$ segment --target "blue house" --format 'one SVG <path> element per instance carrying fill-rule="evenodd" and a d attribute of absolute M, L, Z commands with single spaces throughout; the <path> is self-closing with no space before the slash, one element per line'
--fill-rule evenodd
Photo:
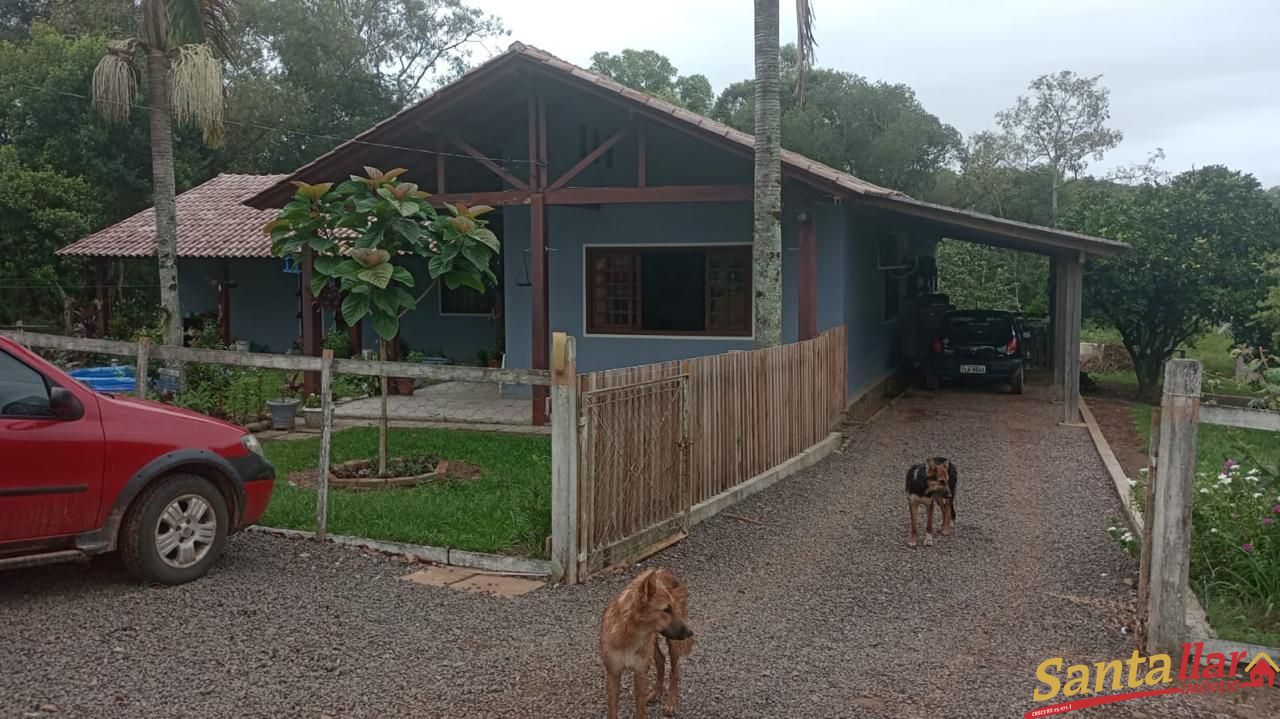
<path fill-rule="evenodd" d="M 292 181 L 320 182 L 344 178 L 367 166 L 408 168 L 407 177 L 433 194 L 432 201 L 494 205 L 493 228 L 503 242 L 501 286 L 487 297 L 441 298 L 405 318 L 402 331 L 413 349 L 443 348 L 461 358 L 503 341 L 507 367 L 547 368 L 551 331 L 565 331 L 578 337 L 578 367 L 588 371 L 752 348 L 752 137 L 517 42 L 509 50 L 286 177 L 261 178 L 261 186 L 240 199 L 245 211 L 269 214 L 293 195 Z M 935 246 L 943 237 L 1050 255 L 1055 285 L 1055 347 L 1078 345 L 1083 261 L 1123 250 L 1119 243 L 922 202 L 789 152 L 783 152 L 783 339 L 794 342 L 840 324 L 848 325 L 848 396 L 852 401 L 886 383 L 900 365 L 915 298 L 932 289 Z M 264 294 L 248 267 L 231 266 L 232 278 L 254 313 L 276 303 L 301 317 L 301 345 L 307 353 L 318 352 L 324 317 L 302 281 L 296 298 Z M 1077 396 L 1071 352 L 1055 352 L 1057 379 L 1067 397 Z M 190 273 L 204 277 L 210 270 L 194 257 L 182 260 Z M 254 326 L 231 311 L 230 332 Z M 283 341 L 263 336 L 261 343 L 275 351 Z M 534 420 L 541 420 L 542 402 L 533 402 Z M 65 252 L 88 254 L 78 242 Z M 474 313 L 444 312 L 455 304 Z M 179 231 L 186 225 L 179 199 Z"/>

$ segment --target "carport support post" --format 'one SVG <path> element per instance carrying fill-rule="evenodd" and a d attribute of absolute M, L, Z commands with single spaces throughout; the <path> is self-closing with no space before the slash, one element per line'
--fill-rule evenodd
<path fill-rule="evenodd" d="M 577 583 L 578 537 L 578 384 L 576 372 L 576 350 L 574 338 L 561 331 L 553 334 L 551 402 L 552 451 L 552 553 L 553 580 L 569 584 Z"/>
<path fill-rule="evenodd" d="M 1080 339 L 1082 316 L 1083 259 L 1078 256 L 1059 258 L 1057 283 L 1059 290 L 1057 313 L 1063 325 L 1061 331 L 1054 334 L 1062 339 L 1063 344 L 1060 348 L 1063 375 L 1061 379 L 1063 415 L 1063 424 L 1078 425 L 1080 421 L 1079 403 Z"/>
<path fill-rule="evenodd" d="M 1194 475 L 1196 456 L 1196 432 L 1199 419 L 1199 400 L 1201 388 L 1201 364 L 1196 360 L 1174 359 L 1166 363 L 1159 436 L 1157 472 L 1151 526 L 1144 529 L 1151 534 L 1149 593 L 1147 601 L 1147 622 L 1146 649 L 1149 653 L 1174 649 L 1184 638 L 1186 631 L 1185 615 L 1189 576 L 1189 557 Z"/>
<path fill-rule="evenodd" d="M 322 429 L 319 451 L 318 470 L 316 482 L 316 504 L 315 539 L 320 542 L 325 541 L 327 534 L 328 475 L 332 432 L 332 372 L 333 350 L 325 348 L 321 358 L 320 386 Z"/>

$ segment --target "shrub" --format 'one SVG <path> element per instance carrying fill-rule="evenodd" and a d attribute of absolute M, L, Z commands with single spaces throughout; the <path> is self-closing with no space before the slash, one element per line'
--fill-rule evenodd
<path fill-rule="evenodd" d="M 1256 464 L 1247 469 L 1228 459 L 1218 474 L 1200 472 L 1196 478 L 1193 505 L 1190 577 L 1202 595 L 1228 594 L 1234 599 L 1249 600 L 1267 607 L 1280 607 L 1280 475 L 1275 468 Z M 1143 481 L 1133 483 L 1132 491 L 1135 501 L 1145 501 L 1145 476 Z"/>

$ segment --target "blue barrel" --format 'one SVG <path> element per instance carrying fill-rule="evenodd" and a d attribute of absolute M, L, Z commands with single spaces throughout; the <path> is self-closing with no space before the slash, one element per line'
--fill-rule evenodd
<path fill-rule="evenodd" d="M 135 391 L 136 385 L 135 371 L 133 367 L 121 365 L 78 369 L 67 373 L 72 377 L 83 384 L 96 391 L 107 393 L 130 393 Z"/>

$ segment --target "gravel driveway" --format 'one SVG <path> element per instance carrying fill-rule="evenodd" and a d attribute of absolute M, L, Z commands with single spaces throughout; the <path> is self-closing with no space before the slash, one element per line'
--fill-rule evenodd
<path fill-rule="evenodd" d="M 655 559 L 677 572 L 691 588 L 691 621 L 700 638 L 683 678 L 683 717 L 983 717 L 1015 717 L 1032 708 L 1033 669 L 1051 655 L 1085 662 L 1129 655 L 1131 638 L 1122 633 L 1133 591 L 1125 584 L 1137 565 L 1106 537 L 1105 528 L 1120 509 L 1084 429 L 1057 426 L 1058 408 L 1034 393 L 1023 397 L 967 392 L 905 399 L 855 434 L 847 450 L 731 510 L 762 525 L 719 516 Z M 231 540 L 224 560 L 206 580 L 177 588 L 143 588 L 130 583 L 114 559 L 0 574 L 0 717 L 21 717 L 28 712 L 68 717 L 602 717 L 604 691 L 595 645 L 599 612 L 631 574 L 599 577 L 581 587 L 543 589 L 517 599 L 502 600 L 402 582 L 406 564 L 354 550 L 246 533 Z M 957 534 L 932 548 L 908 549 L 902 479 L 907 464 L 934 453 L 953 457 L 961 468 Z M 1162 698 L 1085 713 L 1089 716 L 1221 716 L 1184 707 L 1182 698 Z"/>

